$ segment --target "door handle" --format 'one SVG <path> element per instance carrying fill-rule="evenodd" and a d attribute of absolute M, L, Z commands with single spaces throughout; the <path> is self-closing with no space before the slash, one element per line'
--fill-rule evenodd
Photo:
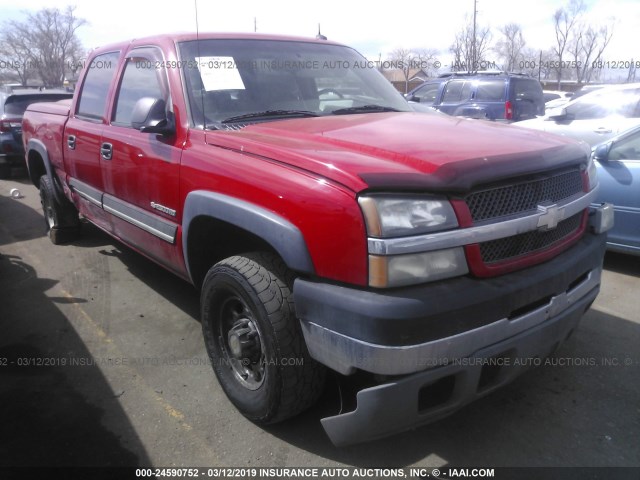
<path fill-rule="evenodd" d="M 600 127 L 596 129 L 595 128 L 594 132 L 599 134 L 603 134 L 612 133 L 612 128 Z"/>
<path fill-rule="evenodd" d="M 70 150 L 75 150 L 76 144 L 76 136 L 74 135 L 68 135 L 67 143 Z"/>
<path fill-rule="evenodd" d="M 101 155 L 103 159 L 108 160 L 112 160 L 113 148 L 112 144 L 108 143 L 102 143 L 100 150 Z"/>

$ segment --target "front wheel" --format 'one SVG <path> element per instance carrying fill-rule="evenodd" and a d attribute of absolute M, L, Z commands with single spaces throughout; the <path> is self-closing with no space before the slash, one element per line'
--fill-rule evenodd
<path fill-rule="evenodd" d="M 275 423 L 294 416 L 312 405 L 320 395 L 324 384 L 325 368 L 309 356 L 294 309 L 291 287 L 292 274 L 277 256 L 266 253 L 252 253 L 225 259 L 212 267 L 205 277 L 201 296 L 202 324 L 206 347 L 218 380 L 229 399 L 244 416 L 259 424 Z"/>

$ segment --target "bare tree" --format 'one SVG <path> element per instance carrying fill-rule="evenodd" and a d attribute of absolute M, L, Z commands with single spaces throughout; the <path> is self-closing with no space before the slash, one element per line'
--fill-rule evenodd
<path fill-rule="evenodd" d="M 476 71 L 480 69 L 486 69 L 488 62 L 487 56 L 492 35 L 489 27 L 476 27 L 474 39 L 474 30 L 472 22 L 467 21 L 466 25 L 456 34 L 454 41 L 450 48 L 453 58 L 452 70 L 458 71 L 459 70 Z"/>
<path fill-rule="evenodd" d="M 62 86 L 68 67 L 72 61 L 82 57 L 82 48 L 76 34 L 78 28 L 86 24 L 85 20 L 76 17 L 74 13 L 75 7 L 68 6 L 63 12 L 57 8 L 46 8 L 34 13 L 28 13 L 26 20 L 22 22 L 14 21 L 5 22 L 2 37 L 3 44 L 16 50 L 14 54 L 24 56 L 24 63 L 36 72 L 45 86 Z"/>
<path fill-rule="evenodd" d="M 13 30 L 3 30 L 0 34 L 0 54 L 3 58 L 3 65 L 4 69 L 7 73 L 6 77 L 16 79 L 21 85 L 26 86 L 30 78 L 34 78 L 36 74 L 32 66 L 30 51 L 24 40 Z"/>
<path fill-rule="evenodd" d="M 553 16 L 555 35 L 555 40 L 554 51 L 556 64 L 557 84 L 557 88 L 560 89 L 562 77 L 562 73 L 565 67 L 565 54 L 575 29 L 586 9 L 586 7 L 583 0 L 570 0 L 567 6 L 557 9 Z"/>
<path fill-rule="evenodd" d="M 410 60 L 412 57 L 412 53 L 411 49 L 403 48 L 397 48 L 390 53 L 389 60 L 392 64 L 397 66 L 402 72 L 405 84 L 404 94 L 408 92 L 409 76 L 409 68 Z"/>
<path fill-rule="evenodd" d="M 613 34 L 613 26 L 603 26 L 596 30 L 592 27 L 587 25 L 580 25 L 577 29 L 569 48 L 575 73 L 576 79 L 578 83 L 588 83 L 593 78 L 594 74 L 598 75 L 601 69 L 597 68 L 598 63 L 610 41 Z"/>
<path fill-rule="evenodd" d="M 637 67 L 636 69 L 636 64 L 632 58 L 630 62 L 630 66 L 626 82 L 631 83 L 636 81 L 636 73 Z"/>
<path fill-rule="evenodd" d="M 522 68 L 520 65 L 523 59 L 523 51 L 526 44 L 523 35 L 521 25 L 514 23 L 510 23 L 498 28 L 501 36 L 496 43 L 494 50 L 502 61 L 503 69 L 507 71 L 516 71 Z"/>
<path fill-rule="evenodd" d="M 433 67 L 433 62 L 437 57 L 437 51 L 432 49 L 418 49 L 398 48 L 392 51 L 388 59 L 392 64 L 397 66 L 402 72 L 405 85 L 404 93 L 408 93 L 409 88 L 410 77 L 418 71 L 423 70 L 428 75 L 432 74 L 435 70 Z"/>

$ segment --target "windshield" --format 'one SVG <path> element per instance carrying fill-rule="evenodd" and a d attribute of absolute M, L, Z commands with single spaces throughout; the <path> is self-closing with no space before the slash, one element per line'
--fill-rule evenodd
<path fill-rule="evenodd" d="M 220 39 L 184 42 L 178 45 L 193 122 L 198 127 L 219 128 L 222 123 L 261 121 L 272 119 L 319 116 L 346 113 L 375 113 L 383 111 L 412 111 L 407 103 L 388 81 L 359 54 L 350 48 L 337 45 L 287 41 L 243 40 Z"/>
<path fill-rule="evenodd" d="M 640 99 L 640 89 L 626 90 L 616 90 L 602 89 L 586 95 L 571 103 L 566 108 L 566 113 L 576 120 L 582 120 L 604 118 L 609 116 L 618 115 L 624 117 L 635 117 L 638 115 L 637 106 Z"/>

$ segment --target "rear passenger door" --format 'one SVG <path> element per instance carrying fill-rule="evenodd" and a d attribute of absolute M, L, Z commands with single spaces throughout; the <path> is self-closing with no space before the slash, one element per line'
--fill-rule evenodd
<path fill-rule="evenodd" d="M 507 116 L 507 108 L 511 106 L 504 104 L 507 97 L 507 88 L 508 82 L 501 78 L 488 78 L 478 80 L 474 95 L 474 103 L 480 111 L 484 112 L 485 118 L 492 120 L 505 120 Z"/>
<path fill-rule="evenodd" d="M 116 51 L 97 55 L 89 64 L 73 111 L 66 125 L 62 142 L 66 172 L 69 176 L 68 181 L 76 195 L 80 212 L 107 231 L 111 230 L 110 216 L 102 210 L 102 194 L 104 190 L 102 171 L 103 162 L 100 156 L 100 142 L 104 128 L 108 118 L 107 108 L 112 85 L 118 68 L 120 53 Z"/>
<path fill-rule="evenodd" d="M 113 215 L 114 233 L 123 240 L 173 270 L 180 264 L 179 249 L 175 247 L 179 214 L 179 178 L 183 139 L 175 135 L 164 135 L 142 132 L 132 126 L 132 115 L 137 103 L 142 99 L 149 98 L 164 101 L 166 118 L 173 120 L 174 114 L 162 50 L 155 47 L 142 47 L 131 50 L 126 56 L 114 98 L 109 125 L 104 128 L 101 140 L 101 158 L 105 166 L 103 171 L 105 192 L 103 202 L 105 210 Z"/>
<path fill-rule="evenodd" d="M 447 82 L 442 93 L 442 98 L 437 108 L 439 110 L 450 115 L 461 116 L 466 116 L 466 112 L 465 107 L 469 106 L 472 90 L 472 82 L 468 79 L 455 79 Z"/>

